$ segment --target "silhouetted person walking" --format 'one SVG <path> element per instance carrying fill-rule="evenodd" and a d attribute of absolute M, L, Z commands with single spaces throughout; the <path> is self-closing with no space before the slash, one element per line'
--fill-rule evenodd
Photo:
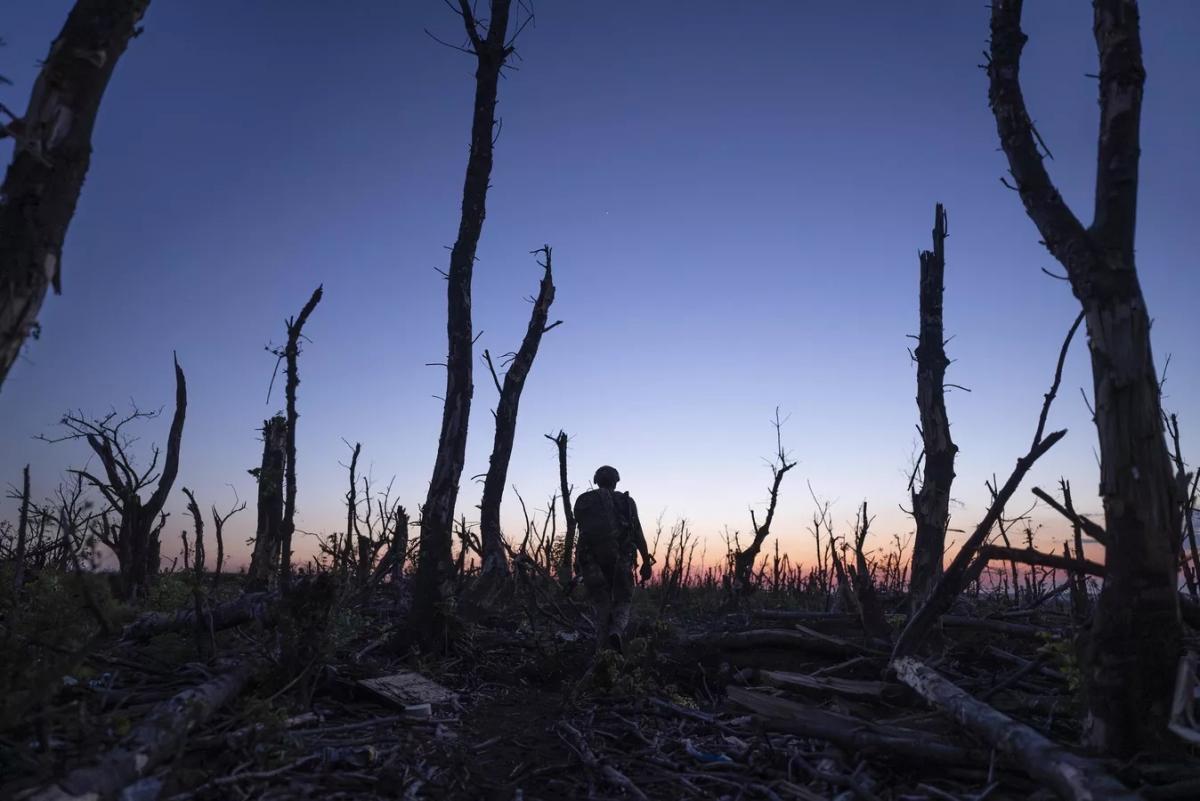
<path fill-rule="evenodd" d="M 580 495 L 575 504 L 574 513 L 579 528 L 578 569 L 594 606 L 598 650 L 608 647 L 621 651 L 624 632 L 629 620 L 634 581 L 633 574 L 636 553 L 642 557 L 641 578 L 647 581 L 651 576 L 653 559 L 649 553 L 634 501 L 628 493 L 618 493 L 615 488 L 621 477 L 616 469 L 606 465 L 596 470 L 593 481 L 597 488 Z"/>

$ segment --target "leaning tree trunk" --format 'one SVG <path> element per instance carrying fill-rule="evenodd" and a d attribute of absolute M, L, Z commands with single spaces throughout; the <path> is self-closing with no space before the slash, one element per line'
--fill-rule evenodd
<path fill-rule="evenodd" d="M 461 474 L 463 470 L 473 387 L 471 289 L 475 255 L 485 216 L 485 203 L 493 161 L 493 141 L 498 85 L 501 69 L 512 49 L 505 41 L 512 0 L 491 0 L 490 19 L 486 37 L 480 35 L 468 0 L 460 0 L 460 9 L 477 64 L 476 82 L 470 151 L 464 184 L 459 231 L 451 253 L 447 282 L 448 316 L 447 320 L 448 350 L 443 415 L 436 458 L 421 518 L 418 562 L 414 588 L 412 619 L 417 633 L 429 646 L 439 641 L 444 622 L 443 607 L 453 588 L 452 530 Z"/>
<path fill-rule="evenodd" d="M 287 321 L 287 340 L 283 354 L 286 364 L 286 383 L 285 387 L 287 420 L 285 450 L 286 462 L 286 487 L 282 521 L 280 529 L 280 583 L 285 589 L 291 581 L 291 543 L 295 528 L 294 520 L 296 501 L 296 429 L 299 414 L 296 409 L 296 397 L 299 383 L 298 368 L 299 343 L 303 328 L 308 318 L 323 296 L 322 286 L 318 286 L 297 317 Z"/>
<path fill-rule="evenodd" d="M 482 494 L 480 526 L 483 563 L 482 577 L 504 576 L 508 575 L 508 566 L 500 522 L 500 508 L 515 436 L 520 397 L 544 333 L 559 323 L 548 325 L 548 314 L 555 295 L 551 262 L 551 248 L 547 245 L 539 251 L 545 254 L 544 272 L 534 304 L 526 334 L 504 377 L 503 386 L 496 380 L 500 395 L 495 414 L 496 425 L 493 448 Z M 495 380 L 494 367 L 488 354 L 488 363 Z"/>
<path fill-rule="evenodd" d="M 1 386 L 27 337 L 38 333 L 37 317 L 49 287 L 60 293 L 61 256 L 64 240 L 90 164 L 92 133 L 103 95 L 117 63 L 132 38 L 150 0 L 77 0 L 40 70 L 24 118 L 0 126 L 0 130 L 16 139 L 13 157 L 0 190 L 0 382 Z"/>
<path fill-rule="evenodd" d="M 952 440 L 944 396 L 945 372 L 949 363 L 944 346 L 943 305 L 945 260 L 944 244 L 947 234 L 946 215 L 942 204 L 936 204 L 933 234 L 933 250 L 920 252 L 920 327 L 918 343 L 914 356 L 917 366 L 917 404 L 919 409 L 924 450 L 921 488 L 912 494 L 912 507 L 916 526 L 910 584 L 910 611 L 914 611 L 926 600 L 942 573 L 951 486 L 955 476 L 954 463 L 957 447 Z"/>
<path fill-rule="evenodd" d="M 286 440 L 287 420 L 282 416 L 278 415 L 264 422 L 263 430 L 263 453 L 261 465 L 254 473 L 258 482 L 257 512 L 258 516 L 254 545 L 247 580 L 247 589 L 266 589 L 276 571 L 280 549 L 283 511 L 283 496 L 284 468 L 286 460 Z"/>
<path fill-rule="evenodd" d="M 1182 646 L 1175 546 L 1180 520 L 1180 501 L 1163 429 L 1159 389 L 1150 340 L 1150 319 L 1138 280 L 1134 254 L 1141 107 L 1144 79 L 1136 0 L 1094 0 L 1094 32 L 1099 54 L 1100 126 L 1093 225 L 1086 229 L 1063 200 L 1045 169 L 1019 83 L 1020 53 L 1027 38 L 1020 28 L 1021 0 L 992 0 L 989 95 L 1001 143 L 1023 203 L 1048 249 L 1065 268 L 1074 294 L 1082 306 L 1089 336 L 1101 470 L 1100 490 L 1106 517 L 1108 571 L 1095 613 L 1084 671 L 1090 715 L 1087 739 L 1094 746 L 1119 756 L 1150 749 L 1166 738 L 1176 667 Z"/>

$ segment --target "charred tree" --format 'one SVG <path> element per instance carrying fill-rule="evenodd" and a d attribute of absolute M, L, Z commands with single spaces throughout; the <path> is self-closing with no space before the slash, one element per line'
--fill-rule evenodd
<path fill-rule="evenodd" d="M 103 95 L 117 63 L 131 39 L 140 32 L 139 23 L 150 0 L 77 0 L 40 69 L 24 117 L 0 122 L 0 138 L 11 136 L 16 140 L 13 156 L 0 191 L 0 382 L 1 386 L 27 337 L 39 335 L 38 314 L 49 287 L 61 293 L 61 257 L 64 240 L 90 164 L 92 133 Z"/>
<path fill-rule="evenodd" d="M 571 496 L 572 488 L 568 482 L 567 455 L 568 435 L 561 429 L 557 435 L 544 435 L 555 444 L 558 458 L 560 493 L 563 503 L 565 526 L 562 554 L 559 570 L 559 580 L 564 584 L 568 584 L 572 580 L 576 531 L 577 526 L 573 511 Z"/>
<path fill-rule="evenodd" d="M 1182 638 L 1175 554 L 1181 501 L 1164 435 L 1159 383 L 1151 346 L 1150 319 L 1135 265 L 1135 231 L 1138 179 L 1140 114 L 1145 80 L 1136 0 L 1094 0 L 1093 28 L 1098 51 L 1100 120 L 1093 220 L 1086 228 L 1064 201 L 1045 168 L 1037 134 L 1025 104 L 1019 79 L 1020 55 L 1027 38 L 1020 28 L 1022 0 L 993 0 L 989 60 L 989 100 L 1017 192 L 1049 251 L 1062 264 L 1085 317 L 1091 354 L 1095 416 L 1101 463 L 1099 490 L 1105 512 L 1108 572 L 1095 611 L 1084 674 L 1090 715 L 1087 741 L 1110 754 L 1125 755 L 1151 748 L 1165 738 Z"/>
<path fill-rule="evenodd" d="M 447 274 L 447 326 L 448 348 L 443 414 L 435 461 L 420 524 L 419 554 L 414 590 L 412 618 L 416 631 L 428 646 L 439 642 L 444 620 L 444 604 L 452 591 L 454 574 L 452 551 L 454 516 L 465 454 L 473 387 L 473 330 L 471 312 L 471 288 L 475 255 L 485 216 L 486 197 L 492 168 L 498 82 L 501 70 L 513 49 L 511 41 L 506 40 L 512 0 L 491 0 L 487 32 L 482 34 L 469 0 L 458 0 L 471 54 L 475 56 L 477 67 L 470 150 L 463 190 L 460 223 Z"/>
<path fill-rule="evenodd" d="M 260 467 L 249 472 L 256 477 L 258 484 L 256 533 L 247 582 L 247 589 L 266 589 L 277 570 L 282 538 L 284 479 L 286 457 L 287 421 L 281 414 L 263 422 L 263 455 Z"/>
<path fill-rule="evenodd" d="M 945 372 L 949 364 L 944 345 L 943 304 L 947 218 L 942 204 L 936 204 L 933 234 L 933 250 L 920 252 L 920 331 L 914 357 L 917 367 L 917 401 L 923 445 L 923 470 L 920 490 L 912 492 L 912 508 L 916 526 L 910 584 L 910 611 L 915 610 L 926 599 L 942 573 L 951 486 L 955 476 L 954 464 L 957 447 L 952 440 L 944 396 Z"/>
<path fill-rule="evenodd" d="M 285 390 L 287 419 L 285 445 L 285 464 L 286 480 L 282 521 L 280 529 L 280 584 L 286 589 L 291 577 L 291 542 L 295 529 L 294 523 L 296 499 L 296 428 L 299 414 L 296 409 L 296 396 L 299 383 L 298 360 L 302 330 L 309 317 L 322 297 L 323 289 L 318 286 L 297 317 L 289 319 L 286 324 L 287 334 L 286 346 L 278 355 L 286 361 L 286 377 Z"/>
<path fill-rule="evenodd" d="M 771 464 L 772 484 L 770 488 L 767 512 L 760 526 L 752 509 L 750 513 L 754 535 L 751 544 L 745 549 L 734 554 L 731 593 L 731 603 L 753 591 L 752 577 L 754 564 L 769 533 L 775 515 L 781 482 L 785 474 L 795 466 L 797 462 L 789 462 L 782 443 L 781 429 L 782 425 L 777 408 L 773 424 L 776 432 L 777 446 L 775 458 Z"/>
<path fill-rule="evenodd" d="M 536 252 L 545 255 L 545 262 L 538 262 L 544 269 L 537 296 L 534 300 L 530 322 L 518 351 L 514 354 L 501 384 L 489 353 L 485 349 L 485 359 L 500 397 L 495 412 L 495 431 L 493 448 L 482 494 L 480 526 L 482 549 L 482 577 L 508 576 L 507 556 L 500 523 L 500 508 L 515 436 L 520 397 L 544 333 L 558 325 L 561 321 L 548 324 L 548 316 L 555 294 L 552 272 L 551 248 L 547 245 Z"/>
<path fill-rule="evenodd" d="M 212 584 L 214 590 L 219 586 L 224 560 L 224 550 L 223 527 L 230 518 L 246 508 L 246 503 L 240 501 L 235 489 L 235 502 L 228 512 L 222 515 L 214 504 L 211 508 L 211 512 L 214 526 L 214 537 L 216 544 L 216 560 Z"/>
<path fill-rule="evenodd" d="M 20 507 L 17 532 L 17 537 L 14 554 L 13 593 L 15 598 L 22 588 L 24 577 L 31 491 L 30 484 L 30 468 L 28 463 L 23 470 L 22 490 L 20 494 Z"/>
<path fill-rule="evenodd" d="M 187 405 L 186 378 L 176 358 L 174 363 L 176 386 L 175 410 L 169 432 L 161 473 L 156 475 L 159 453 L 156 446 L 150 465 L 142 472 L 136 468 L 127 450 L 130 443 L 122 428 L 128 423 L 158 415 L 136 410 L 119 420 L 114 412 L 103 419 L 89 421 L 78 415 L 66 415 L 62 421 L 69 433 L 61 439 L 84 439 L 99 458 L 105 472 L 103 479 L 83 470 L 74 471 L 101 492 L 119 520 L 115 528 L 104 514 L 95 530 L 100 540 L 117 555 L 123 592 L 129 601 L 143 597 L 151 577 L 157 573 L 160 553 L 159 535 L 166 518 L 163 508 L 178 473 L 180 449 Z M 154 483 L 158 481 L 150 497 L 143 501 L 140 493 Z"/>

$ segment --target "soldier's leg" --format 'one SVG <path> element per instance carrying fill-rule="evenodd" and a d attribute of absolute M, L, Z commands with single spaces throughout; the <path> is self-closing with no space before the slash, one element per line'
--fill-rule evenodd
<path fill-rule="evenodd" d="M 581 575 L 592 607 L 594 624 L 597 638 L 598 648 L 603 648 L 607 640 L 611 610 L 611 593 L 608 580 L 599 564 L 592 558 L 584 558 L 581 554 L 580 565 Z"/>
<path fill-rule="evenodd" d="M 621 562 L 613 577 L 612 592 L 612 606 L 610 636 L 616 636 L 618 644 L 624 636 L 626 627 L 629 623 L 634 584 L 632 565 L 632 558 Z"/>

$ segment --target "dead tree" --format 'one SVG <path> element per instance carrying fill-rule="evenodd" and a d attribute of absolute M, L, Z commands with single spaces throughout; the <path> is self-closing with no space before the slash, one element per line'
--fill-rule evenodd
<path fill-rule="evenodd" d="M 508 576 L 506 550 L 500 523 L 500 508 L 515 436 L 520 397 L 543 335 L 562 322 L 548 323 L 548 315 L 555 296 L 550 245 L 533 252 L 543 254 L 546 260 L 539 263 L 544 269 L 526 333 L 517 352 L 512 357 L 502 385 L 489 352 L 485 350 L 484 357 L 500 398 L 494 413 L 495 429 L 493 447 L 482 493 L 480 527 L 483 554 L 481 577 Z"/>
<path fill-rule="evenodd" d="M 342 569 L 348 571 L 350 566 L 354 561 L 354 550 L 357 538 L 359 540 L 357 525 L 358 515 L 357 482 L 356 472 L 358 459 L 361 452 L 361 443 L 356 443 L 352 449 L 352 457 L 348 468 L 349 476 L 349 486 L 346 497 L 347 507 L 347 518 L 344 547 L 342 558 Z"/>
<path fill-rule="evenodd" d="M 68 414 L 61 420 L 68 433 L 54 441 L 83 438 L 99 458 L 104 469 L 104 479 L 84 470 L 73 470 L 101 493 L 119 520 L 115 528 L 105 513 L 95 528 L 98 538 L 117 555 L 124 595 L 131 601 L 143 596 L 151 576 L 157 573 L 160 547 L 159 536 L 166 517 L 163 508 L 178 473 L 180 450 L 187 405 L 187 391 L 184 373 L 176 358 L 174 363 L 176 386 L 175 410 L 169 432 L 161 474 L 156 474 L 160 452 L 154 447 L 151 463 L 143 472 L 137 469 L 128 450 L 131 442 L 122 429 L 131 422 L 157 417 L 158 412 L 145 412 L 135 409 L 122 419 L 115 412 L 96 420 L 89 420 L 78 414 Z M 143 501 L 141 492 L 157 482 L 149 498 Z"/>
<path fill-rule="evenodd" d="M 1094 32 L 1099 58 L 1100 124 L 1093 222 L 1085 228 L 1057 191 L 1043 163 L 1043 146 L 1027 111 L 1019 79 L 1020 54 L 1027 38 L 1020 28 L 1022 0 L 993 0 L 988 70 L 990 103 L 1017 192 L 1051 254 L 1062 264 L 1087 322 L 1093 376 L 1094 406 L 1101 465 L 1099 489 L 1105 512 L 1110 571 L 1101 590 L 1090 638 L 1085 676 L 1090 716 L 1087 741 L 1109 753 L 1123 755 L 1150 748 L 1165 737 L 1181 643 L 1176 551 L 1180 498 L 1164 436 L 1159 384 L 1151 347 L 1149 315 L 1135 266 L 1135 234 L 1141 106 L 1144 80 L 1137 0 L 1094 0 Z"/>
<path fill-rule="evenodd" d="M 230 518 L 246 508 L 246 502 L 241 502 L 235 489 L 235 500 L 229 511 L 222 515 L 214 504 L 211 508 L 211 512 L 214 526 L 214 536 L 216 543 L 216 559 L 212 584 L 214 590 L 219 586 L 224 560 L 224 550 L 223 527 Z"/>
<path fill-rule="evenodd" d="M 15 141 L 13 156 L 0 191 L 0 382 L 1 386 L 27 338 L 39 334 L 38 314 L 49 287 L 61 293 L 61 257 L 64 240 L 90 164 L 92 134 L 103 94 L 118 62 L 130 40 L 140 32 L 139 23 L 150 0 L 77 0 L 41 67 L 24 116 L 19 119 L 0 104 L 0 139 L 10 135 Z"/>
<path fill-rule="evenodd" d="M 14 599 L 21 590 L 24 580 L 24 576 L 30 503 L 30 468 L 28 464 L 23 468 L 23 477 L 22 490 L 19 496 L 20 500 L 20 507 L 17 532 L 17 538 L 14 553 L 13 587 Z"/>
<path fill-rule="evenodd" d="M 447 273 L 447 337 L 446 386 L 437 453 L 421 517 L 418 564 L 414 589 L 412 620 L 416 631 L 428 645 L 437 642 L 443 626 L 444 604 L 453 588 L 454 568 L 452 553 L 454 515 L 464 462 L 473 387 L 473 330 L 471 314 L 471 289 L 475 255 L 484 220 L 487 192 L 492 168 L 498 82 L 502 68 L 513 51 L 512 41 L 506 39 L 512 0 L 491 0 L 487 30 L 483 33 L 468 0 L 459 0 L 459 8 L 469 45 L 467 49 L 476 59 L 476 83 L 469 158 L 464 182 L 460 222 Z"/>
<path fill-rule="evenodd" d="M 568 435 L 561 429 L 557 435 L 544 435 L 555 444 L 558 458 L 560 489 L 565 521 L 565 530 L 562 553 L 559 569 L 559 580 L 566 585 L 572 580 L 576 531 L 576 522 L 573 512 L 571 497 L 572 487 L 568 484 L 567 455 Z"/>
<path fill-rule="evenodd" d="M 776 433 L 777 445 L 775 457 L 770 466 L 772 477 L 767 512 L 760 526 L 753 510 L 750 511 L 754 538 L 746 549 L 737 551 L 734 556 L 733 575 L 731 585 L 731 602 L 736 602 L 737 598 L 747 595 L 753 590 L 752 573 L 762 546 L 769 534 L 776 510 L 780 486 L 785 474 L 795 466 L 797 462 L 789 462 L 783 446 L 781 432 L 782 422 L 777 408 L 773 423 Z"/>
<path fill-rule="evenodd" d="M 191 490 L 183 486 L 181 490 L 188 500 L 188 511 L 193 520 L 194 536 L 193 568 L 197 586 L 202 582 L 206 559 L 206 553 L 204 539 L 204 521 L 199 507 Z"/>
<path fill-rule="evenodd" d="M 936 204 L 933 234 L 933 250 L 920 252 L 920 331 L 913 359 L 917 365 L 917 401 L 923 445 L 923 471 L 920 489 L 912 492 L 912 512 L 916 525 L 910 584 L 910 611 L 914 610 L 926 599 L 942 573 L 946 531 L 949 520 L 949 504 L 957 447 L 952 440 L 944 396 L 946 368 L 949 364 L 944 345 L 943 305 L 947 217 L 942 204 Z"/>
<path fill-rule="evenodd" d="M 256 478 L 258 483 L 256 535 L 247 580 L 247 589 L 266 589 L 277 570 L 282 538 L 284 479 L 286 456 L 287 421 L 281 414 L 263 422 L 263 455 L 260 467 L 249 471 Z"/>
<path fill-rule="evenodd" d="M 295 530 L 296 480 L 296 430 L 298 415 L 296 408 L 296 396 L 299 383 L 298 360 L 302 330 L 308 318 L 323 296 L 322 286 L 318 286 L 297 317 L 288 319 L 286 323 L 287 337 L 286 344 L 282 351 L 276 351 L 277 356 L 285 360 L 285 388 L 287 421 L 286 432 L 285 458 L 286 481 L 282 522 L 280 529 L 280 584 L 286 588 L 291 577 L 291 541 Z"/>
<path fill-rule="evenodd" d="M 948 611 L 957 597 L 979 574 L 971 571 L 975 557 L 1004 511 L 1006 505 L 1036 461 L 1066 435 L 1066 429 L 1045 434 L 1045 429 L 1049 412 L 1061 382 L 1063 366 L 1073 337 L 1082 320 L 1082 313 L 1072 324 L 1060 350 L 1052 384 L 1045 396 L 1032 442 L 1026 454 L 1018 458 L 1016 464 L 1005 483 L 1000 487 L 990 486 L 993 499 L 983 518 L 965 542 L 924 603 L 910 617 L 907 624 L 896 641 L 893 651 L 893 659 L 915 654 L 943 615 Z"/>

